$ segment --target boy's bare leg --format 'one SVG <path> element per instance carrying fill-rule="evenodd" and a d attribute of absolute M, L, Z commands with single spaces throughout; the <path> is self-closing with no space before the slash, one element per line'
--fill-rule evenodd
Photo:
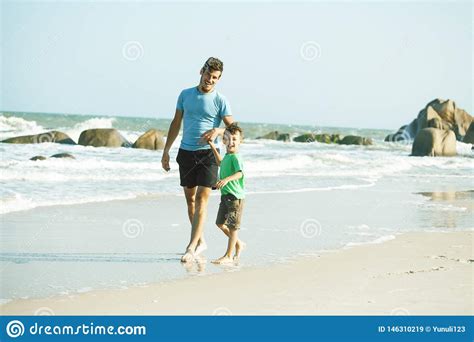
<path fill-rule="evenodd" d="M 187 245 L 186 252 L 180 260 L 184 262 L 192 261 L 194 258 L 195 252 L 199 242 L 202 236 L 204 223 L 207 215 L 207 208 L 209 197 L 211 192 L 211 188 L 207 187 L 199 186 L 197 188 L 195 202 L 195 210 L 192 222 L 192 227 L 190 243 Z"/>
<path fill-rule="evenodd" d="M 233 261 L 232 254 L 234 248 L 238 239 L 238 229 L 229 229 L 229 237 L 227 250 L 224 256 L 220 258 L 213 261 L 212 262 L 216 264 L 220 264 L 232 262 Z"/>
<path fill-rule="evenodd" d="M 187 205 L 188 213 L 188 217 L 191 224 L 192 225 L 193 220 L 195 212 L 196 195 L 198 187 L 197 186 L 192 188 L 183 187 Z M 195 256 L 207 249 L 207 245 L 205 241 L 203 236 L 202 235 L 198 242 L 196 249 L 194 252 Z"/>
<path fill-rule="evenodd" d="M 246 243 L 239 239 L 237 239 L 237 241 L 235 245 L 235 252 L 234 259 L 238 259 L 240 256 L 241 251 L 246 247 Z M 230 230 L 226 225 L 222 224 L 223 225 L 218 225 L 218 229 L 219 228 L 223 231 L 226 236 L 230 238 Z"/>

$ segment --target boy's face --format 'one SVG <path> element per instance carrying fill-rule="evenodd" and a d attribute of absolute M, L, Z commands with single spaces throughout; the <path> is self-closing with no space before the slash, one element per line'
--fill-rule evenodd
<path fill-rule="evenodd" d="M 201 74 L 200 83 L 200 89 L 204 92 L 208 93 L 213 91 L 220 78 L 222 72 L 218 71 L 214 71 L 208 68 L 202 68 L 200 74 Z"/>
<path fill-rule="evenodd" d="M 236 131 L 233 135 L 227 131 L 225 131 L 223 139 L 223 143 L 226 145 L 227 153 L 234 153 L 238 152 L 239 148 L 240 145 L 242 140 L 240 132 Z"/>

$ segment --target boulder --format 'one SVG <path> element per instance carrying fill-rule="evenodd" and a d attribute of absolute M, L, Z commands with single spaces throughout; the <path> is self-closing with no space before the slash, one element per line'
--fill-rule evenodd
<path fill-rule="evenodd" d="M 389 142 L 399 142 L 412 140 L 415 137 L 418 130 L 418 123 L 417 119 L 414 119 L 409 125 L 405 125 L 399 128 L 399 129 L 396 133 L 387 135 L 384 140 L 384 141 Z"/>
<path fill-rule="evenodd" d="M 454 116 L 456 108 L 456 105 L 454 101 L 450 100 L 435 99 L 426 105 L 425 109 L 429 108 L 433 109 L 435 114 L 441 118 L 441 120 L 445 121 L 445 122 L 450 124 L 454 124 Z"/>
<path fill-rule="evenodd" d="M 89 129 L 81 132 L 79 139 L 79 145 L 87 146 L 102 147 L 130 147 L 131 145 L 119 132 L 118 130 L 111 128 L 100 128 L 96 129 Z"/>
<path fill-rule="evenodd" d="M 294 142 L 314 142 L 315 140 L 314 136 L 316 135 L 312 133 L 306 133 L 301 135 L 300 135 L 294 138 L 293 139 Z"/>
<path fill-rule="evenodd" d="M 463 142 L 466 143 L 474 144 L 474 122 L 472 122 L 469 127 L 466 133 L 463 138 Z"/>
<path fill-rule="evenodd" d="M 57 154 L 51 155 L 50 158 L 67 158 L 76 159 L 74 156 L 68 153 L 59 153 Z M 44 160 L 49 159 L 43 156 L 39 155 L 40 156 L 35 156 L 31 158 L 29 159 L 33 161 L 40 160 Z"/>
<path fill-rule="evenodd" d="M 312 142 L 331 143 L 335 143 L 339 142 L 340 138 L 340 134 L 332 134 L 332 135 L 324 133 L 320 134 L 308 133 L 300 135 L 294 138 L 293 141 L 298 142 Z"/>
<path fill-rule="evenodd" d="M 431 119 L 427 122 L 427 126 L 425 127 L 430 127 L 445 130 L 450 130 L 452 127 L 444 121 L 443 122 L 440 118 L 436 118 L 436 117 Z"/>
<path fill-rule="evenodd" d="M 340 142 L 342 138 L 341 138 L 340 134 L 332 134 L 331 137 L 331 141 L 334 143 L 338 143 Z"/>
<path fill-rule="evenodd" d="M 444 130 L 430 127 L 420 130 L 414 140 L 412 147 L 412 156 L 452 156 L 456 155 L 456 138 L 455 133 L 451 130 Z"/>
<path fill-rule="evenodd" d="M 132 146 L 133 148 L 137 148 L 153 150 L 161 150 L 164 148 L 165 144 L 164 140 L 163 133 L 155 129 L 150 129 L 138 138 Z"/>
<path fill-rule="evenodd" d="M 39 155 L 40 156 L 35 156 L 31 158 L 29 159 L 33 161 L 42 160 L 46 160 L 47 158 L 43 156 Z"/>
<path fill-rule="evenodd" d="M 373 143 L 372 139 L 370 138 L 360 137 L 362 136 L 347 135 L 349 136 L 345 136 L 341 141 L 340 139 L 339 144 L 346 145 L 372 145 Z"/>
<path fill-rule="evenodd" d="M 449 129 L 454 132 L 457 140 L 462 141 L 470 125 L 474 118 L 464 110 L 457 107 L 454 101 L 450 100 L 434 99 L 425 106 L 418 114 L 417 118 L 408 125 L 402 126 L 395 134 L 391 134 L 386 137 L 384 141 L 393 141 L 410 140 L 415 138 L 419 131 L 425 128 L 435 126 L 441 129 Z"/>
<path fill-rule="evenodd" d="M 68 153 L 59 153 L 57 154 L 51 155 L 50 158 L 66 158 L 77 159 L 74 156 Z"/>
<path fill-rule="evenodd" d="M 264 139 L 282 141 L 287 142 L 291 141 L 289 133 L 280 133 L 277 131 L 272 131 L 260 137 L 255 138 L 258 139 Z"/>
<path fill-rule="evenodd" d="M 428 127 L 432 127 L 434 126 L 430 126 L 430 122 L 437 121 L 438 121 L 440 126 L 446 126 L 448 130 L 449 129 L 453 128 L 452 127 L 448 122 L 443 120 L 442 118 L 432 106 L 428 105 L 427 107 L 420 112 L 417 119 L 418 125 L 418 131 L 424 128 Z"/>
<path fill-rule="evenodd" d="M 67 144 L 76 145 L 76 143 L 66 134 L 62 132 L 56 131 L 51 131 L 43 133 L 34 135 L 21 136 L 9 138 L 0 142 L 6 143 L 21 144 L 30 144 L 50 142 L 58 143 L 63 144 Z"/>
<path fill-rule="evenodd" d="M 456 108 L 454 118 L 454 131 L 458 140 L 461 141 L 468 132 L 471 127 L 472 127 L 472 123 L 474 122 L 474 118 L 470 115 L 464 110 L 459 108 Z"/>

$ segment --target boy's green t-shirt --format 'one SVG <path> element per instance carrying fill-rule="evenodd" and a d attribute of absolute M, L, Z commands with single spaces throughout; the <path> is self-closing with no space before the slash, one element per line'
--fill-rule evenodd
<path fill-rule="evenodd" d="M 228 177 L 234 174 L 239 171 L 243 172 L 243 162 L 241 157 L 239 153 L 227 153 L 222 160 L 220 166 L 220 179 Z M 230 194 L 234 195 L 236 198 L 241 199 L 245 198 L 245 189 L 244 174 L 240 179 L 231 181 L 226 184 L 221 190 L 221 195 Z"/>

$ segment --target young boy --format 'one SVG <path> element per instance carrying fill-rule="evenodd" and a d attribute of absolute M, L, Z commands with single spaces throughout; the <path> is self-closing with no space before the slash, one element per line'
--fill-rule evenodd
<path fill-rule="evenodd" d="M 221 200 L 216 221 L 216 225 L 229 237 L 227 250 L 224 256 L 211 262 L 218 264 L 227 263 L 238 259 L 242 250 L 245 245 L 238 237 L 238 232 L 240 225 L 245 195 L 244 190 L 244 181 L 243 164 L 242 159 L 239 153 L 239 147 L 243 137 L 243 131 L 235 122 L 226 128 L 223 139 L 227 152 L 223 159 L 212 141 L 208 141 L 214 154 L 217 163 L 220 167 L 219 180 L 215 187 L 221 190 Z M 232 259 L 232 254 L 235 247 L 235 254 Z"/>

